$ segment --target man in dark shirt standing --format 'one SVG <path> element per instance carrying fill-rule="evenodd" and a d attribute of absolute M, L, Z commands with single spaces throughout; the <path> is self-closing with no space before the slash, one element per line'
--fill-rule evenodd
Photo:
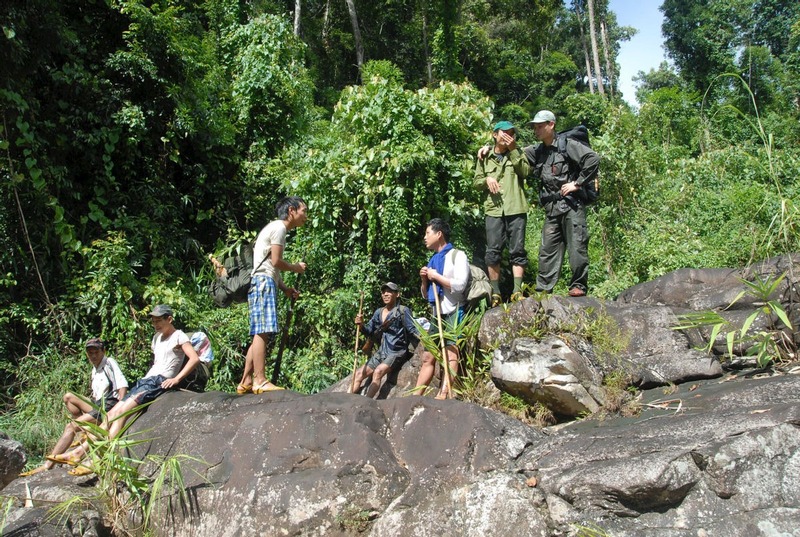
<path fill-rule="evenodd" d="M 589 148 L 571 139 L 566 139 L 566 156 L 558 152 L 558 135 L 555 130 L 556 117 L 550 110 L 540 110 L 529 124 L 533 127 L 536 137 L 542 142 L 538 146 L 525 148 L 525 152 L 533 167 L 533 175 L 540 180 L 540 202 L 545 211 L 545 220 L 542 232 L 542 241 L 539 252 L 538 272 L 536 286 L 537 291 L 551 292 L 559 279 L 565 249 L 568 253 L 571 274 L 569 295 L 575 297 L 585 296 L 588 289 L 588 274 L 589 266 L 588 249 L 589 237 L 586 218 L 585 199 L 582 189 L 589 181 L 593 181 L 599 169 L 599 156 Z"/>

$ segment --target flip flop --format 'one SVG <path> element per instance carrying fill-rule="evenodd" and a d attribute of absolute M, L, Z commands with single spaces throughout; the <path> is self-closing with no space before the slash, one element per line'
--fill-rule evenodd
<path fill-rule="evenodd" d="M 254 389 L 252 384 L 248 385 L 243 384 L 239 383 L 236 388 L 236 392 L 238 395 L 242 395 L 250 392 Z"/>
<path fill-rule="evenodd" d="M 76 434 L 74 439 L 70 445 L 69 447 L 72 448 L 77 447 L 82 444 L 85 440 L 87 435 L 83 434 L 78 435 Z"/>
<path fill-rule="evenodd" d="M 62 454 L 57 455 L 49 455 L 44 458 L 50 461 L 59 464 L 66 464 L 72 466 L 76 466 L 80 463 L 80 459 L 73 459 L 69 457 Z"/>
<path fill-rule="evenodd" d="M 70 475 L 75 476 L 85 476 L 94 473 L 94 469 L 84 466 L 78 466 L 66 472 Z"/>
<path fill-rule="evenodd" d="M 255 394 L 259 394 L 272 391 L 277 391 L 284 390 L 284 388 L 273 385 L 269 381 L 265 381 L 265 382 L 257 386 L 253 385 L 252 392 Z"/>
<path fill-rule="evenodd" d="M 44 466 L 40 466 L 18 474 L 18 477 L 26 477 L 34 475 L 47 470 L 49 469 Z"/>

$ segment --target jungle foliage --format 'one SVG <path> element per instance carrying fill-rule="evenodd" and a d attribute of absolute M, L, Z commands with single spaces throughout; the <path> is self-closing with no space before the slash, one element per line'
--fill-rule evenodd
<path fill-rule="evenodd" d="M 605 27 L 599 71 L 588 63 L 587 1 L 560 3 L 516 0 L 354 1 L 358 32 L 345 2 L 305 0 L 296 26 L 293 2 L 213 0 L 11 0 L 0 5 L 0 389 L 4 411 L 0 426 L 40 453 L 63 424 L 57 394 L 69 389 L 85 393 L 88 364 L 82 356 L 82 342 L 91 336 L 105 337 L 130 380 L 143 375 L 149 363 L 151 330 L 143 320 L 152 305 L 165 302 L 176 308 L 178 327 L 207 332 L 218 356 L 211 389 L 233 390 L 249 339 L 246 305 L 215 310 L 205 290 L 213 274 L 206 258 L 251 240 L 274 216 L 274 204 L 287 193 L 307 199 L 310 220 L 288 240 L 287 257 L 308 262 L 284 363 L 283 385 L 307 393 L 319 391 L 350 372 L 359 291 L 376 307 L 379 282 L 391 279 L 404 287 L 404 299 L 418 317 L 426 312 L 417 292 L 418 270 L 428 257 L 421 239 L 426 219 L 443 215 L 454 228 L 455 243 L 481 264 L 483 222 L 471 183 L 475 153 L 499 118 L 525 123 L 539 107 L 553 109 L 562 128 L 582 122 L 591 129 L 593 147 L 602 155 L 601 198 L 590 212 L 591 293 L 605 297 L 678 268 L 735 266 L 799 248 L 800 150 L 800 14 L 796 3 L 785 0 L 664 0 L 666 48 L 673 64 L 639 75 L 638 110 L 625 103 L 616 89 L 618 45 L 635 31 L 618 26 L 606 0 L 594 0 L 595 25 Z M 541 221 L 534 207 L 528 220 L 529 282 L 534 279 Z M 535 143 L 532 133 L 522 130 L 523 142 Z"/>

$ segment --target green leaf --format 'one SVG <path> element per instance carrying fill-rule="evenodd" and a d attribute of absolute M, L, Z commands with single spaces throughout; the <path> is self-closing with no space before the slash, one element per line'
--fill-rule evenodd
<path fill-rule="evenodd" d="M 779 302 L 772 300 L 767 303 L 769 307 L 776 316 L 778 316 L 781 321 L 788 329 L 792 330 L 793 328 L 791 323 L 786 313 Z"/>
<path fill-rule="evenodd" d="M 755 311 L 747 318 L 741 329 L 740 337 L 744 338 L 748 330 L 754 321 L 760 313 L 760 311 Z"/>
<path fill-rule="evenodd" d="M 729 357 L 733 358 L 733 349 L 735 338 L 735 331 L 731 331 L 729 332 L 728 332 L 726 337 L 728 353 Z"/>

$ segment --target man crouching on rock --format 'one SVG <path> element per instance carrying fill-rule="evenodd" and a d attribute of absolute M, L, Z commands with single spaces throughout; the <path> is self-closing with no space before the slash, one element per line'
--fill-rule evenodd
<path fill-rule="evenodd" d="M 399 364 L 408 352 L 409 344 L 419 342 L 419 333 L 413 322 L 410 309 L 398 303 L 400 289 L 394 282 L 387 282 L 381 286 L 381 296 L 384 306 L 376 310 L 368 323 L 364 326 L 363 315 L 359 313 L 355 319 L 355 324 L 360 326 L 368 340 L 366 346 L 369 350 L 375 342 L 380 342 L 378 350 L 374 352 L 366 364 L 355 372 L 355 377 L 353 383 L 356 393 L 360 391 L 362 381 L 367 377 L 372 376 L 372 380 L 367 389 L 366 396 L 373 398 L 380 388 L 382 378 L 390 372 L 394 366 Z"/>

